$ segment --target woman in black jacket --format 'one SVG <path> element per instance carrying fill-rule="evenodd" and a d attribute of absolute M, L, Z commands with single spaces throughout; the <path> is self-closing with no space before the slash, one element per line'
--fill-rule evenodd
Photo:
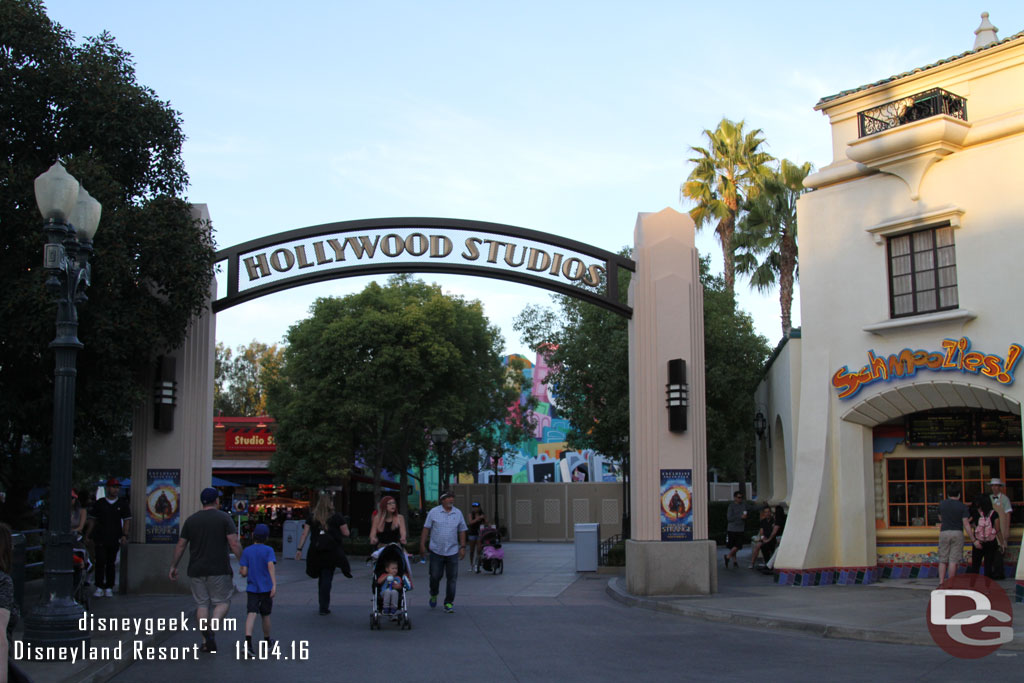
<path fill-rule="evenodd" d="M 342 539 L 350 535 L 349 529 L 343 517 L 335 512 L 333 502 L 329 494 L 322 491 L 312 513 L 304 525 L 295 560 L 300 560 L 307 537 L 312 534 L 307 561 L 307 575 L 318 578 L 319 602 L 319 615 L 329 615 L 330 595 L 335 568 L 340 568 L 345 577 L 352 578 L 348 561 L 342 546 Z"/>

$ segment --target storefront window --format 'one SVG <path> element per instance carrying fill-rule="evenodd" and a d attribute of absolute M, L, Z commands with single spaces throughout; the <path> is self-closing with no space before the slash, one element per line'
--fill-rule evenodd
<path fill-rule="evenodd" d="M 1020 455 L 1013 457 L 985 457 L 887 458 L 886 463 L 887 483 L 888 524 L 889 528 L 934 526 L 939 523 L 938 505 L 946 496 L 949 487 L 954 484 L 960 487 L 963 501 L 968 505 L 979 493 L 990 493 L 989 484 L 992 478 L 1000 478 L 1006 483 L 1005 491 L 1013 506 L 1012 522 L 1016 524 L 1024 523 L 1024 478 L 1022 474 L 1024 459 Z"/>

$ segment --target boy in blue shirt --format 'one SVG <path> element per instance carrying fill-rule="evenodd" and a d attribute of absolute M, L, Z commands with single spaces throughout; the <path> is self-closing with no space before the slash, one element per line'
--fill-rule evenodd
<path fill-rule="evenodd" d="M 264 543 L 269 538 L 269 527 L 265 524 L 257 524 L 253 533 L 254 544 L 245 549 L 239 562 L 241 575 L 247 578 L 247 613 L 245 637 L 247 653 L 253 657 L 256 653 L 252 645 L 252 636 L 257 614 L 261 614 L 264 639 L 270 644 L 270 617 L 272 606 L 272 600 L 276 593 L 275 551 Z"/>

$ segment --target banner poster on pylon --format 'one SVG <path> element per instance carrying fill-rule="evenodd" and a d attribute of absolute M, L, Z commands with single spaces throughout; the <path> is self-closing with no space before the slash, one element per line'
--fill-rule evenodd
<path fill-rule="evenodd" d="M 661 541 L 688 541 L 693 539 L 693 514 L 692 469 L 661 469 L 660 517 L 661 521 Z"/>
<path fill-rule="evenodd" d="M 179 535 L 181 478 L 180 469 L 147 469 L 145 536 L 146 534 L 146 543 L 176 543 Z"/>

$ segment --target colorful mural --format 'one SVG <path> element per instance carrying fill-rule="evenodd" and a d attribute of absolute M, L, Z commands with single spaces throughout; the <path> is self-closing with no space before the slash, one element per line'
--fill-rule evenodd
<path fill-rule="evenodd" d="M 568 420 L 560 416 L 557 405 L 557 397 L 550 393 L 550 387 L 543 382 L 550 370 L 543 355 L 538 353 L 533 363 L 519 354 L 504 357 L 506 367 L 512 358 L 518 359 L 523 365 L 529 388 L 524 390 L 521 399 L 525 400 L 532 395 L 538 402 L 533 414 L 536 421 L 536 427 L 532 439 L 518 445 L 513 455 L 507 455 L 499 461 L 498 471 L 501 476 L 510 476 L 513 483 L 534 482 L 594 482 L 619 481 L 618 467 L 593 450 L 587 449 L 582 451 L 570 450 L 567 443 L 567 434 L 570 429 Z M 492 471 L 481 471 L 480 482 L 491 481 Z"/>

